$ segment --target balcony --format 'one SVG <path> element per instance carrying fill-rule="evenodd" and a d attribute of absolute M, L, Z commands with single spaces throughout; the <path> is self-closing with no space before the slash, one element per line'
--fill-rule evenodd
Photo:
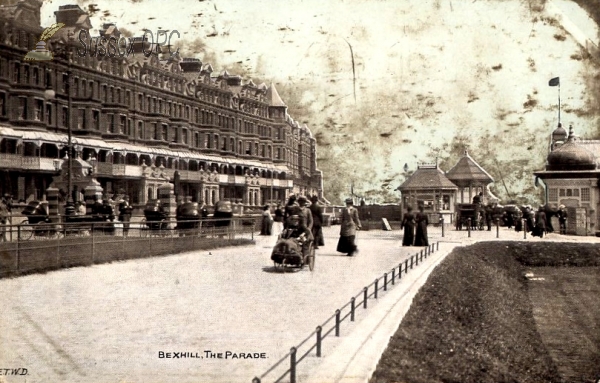
<path fill-rule="evenodd" d="M 99 162 L 96 167 L 96 172 L 97 176 L 112 177 L 142 177 L 142 166 L 119 164 L 105 163 Z"/>
<path fill-rule="evenodd" d="M 0 153 L 0 168 L 5 168 L 19 170 L 33 170 L 42 171 L 55 172 L 54 160 L 53 158 L 35 157 L 25 157 L 19 154 L 14 154 Z"/>

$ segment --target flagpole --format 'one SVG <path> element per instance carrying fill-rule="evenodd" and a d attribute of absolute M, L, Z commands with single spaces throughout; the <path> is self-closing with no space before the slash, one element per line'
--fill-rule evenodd
<path fill-rule="evenodd" d="M 560 81 L 558 84 L 558 123 L 560 126 L 561 118 L 561 110 L 560 93 Z"/>

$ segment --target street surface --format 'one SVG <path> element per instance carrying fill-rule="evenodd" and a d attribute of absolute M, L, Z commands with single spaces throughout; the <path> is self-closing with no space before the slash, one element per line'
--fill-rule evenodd
<path fill-rule="evenodd" d="M 195 252 L 62 270 L 0 281 L 0 368 L 27 368 L 26 376 L 0 376 L 7 382 L 179 382 L 250 382 L 254 376 L 259 376 L 355 295 L 377 278 L 423 248 L 401 247 L 401 232 L 362 231 L 356 236 L 360 251 L 354 258 L 335 252 L 339 226 L 324 229 L 326 246 L 318 250 L 314 272 L 307 269 L 282 273 L 274 271 L 270 255 L 276 237 L 257 237 L 256 245 Z M 447 229 L 443 239 L 439 228 L 430 227 L 430 241 L 456 242 L 452 245 L 496 238 L 496 231 L 473 232 L 470 240 L 466 233 Z M 359 309 L 356 323 L 342 325 L 342 335 L 357 327 L 370 311 Z M 500 227 L 500 240 L 523 239 L 523 234 Z M 555 235 L 542 239 L 528 236 L 528 240 L 599 240 Z M 189 353 L 187 358 L 158 358 L 167 353 Z M 304 366 L 318 367 L 314 356 Z M 331 334 L 323 345 L 335 344 Z M 274 381 L 280 375 L 270 375 L 264 381 Z M 252 358 L 240 358 L 241 353 L 252 354 Z M 224 358 L 208 357 L 222 352 Z"/>

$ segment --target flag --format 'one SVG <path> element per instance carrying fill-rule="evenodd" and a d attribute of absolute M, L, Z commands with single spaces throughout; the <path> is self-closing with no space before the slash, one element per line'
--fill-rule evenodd
<path fill-rule="evenodd" d="M 549 82 L 549 86 L 559 86 L 560 84 L 559 77 L 555 77 L 557 78 L 552 78 Z"/>

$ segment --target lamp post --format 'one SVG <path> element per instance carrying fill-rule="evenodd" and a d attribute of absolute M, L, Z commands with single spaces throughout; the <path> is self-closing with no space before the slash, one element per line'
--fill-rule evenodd
<path fill-rule="evenodd" d="M 67 75 L 67 82 L 65 86 L 65 90 L 68 98 L 67 113 L 67 119 L 66 123 L 68 131 L 67 156 L 68 168 L 67 202 L 65 208 L 65 215 L 71 215 L 75 213 L 74 203 L 72 195 L 73 187 L 72 183 L 73 181 L 72 173 L 73 167 L 73 158 L 72 131 L 72 95 L 71 91 L 72 73 L 71 67 L 72 53 L 67 47 L 60 47 L 54 54 L 55 57 L 67 58 L 68 68 L 66 73 Z M 44 93 L 46 100 L 54 99 L 56 95 L 55 91 L 51 88 L 51 84 L 47 84 L 48 88 Z"/>

